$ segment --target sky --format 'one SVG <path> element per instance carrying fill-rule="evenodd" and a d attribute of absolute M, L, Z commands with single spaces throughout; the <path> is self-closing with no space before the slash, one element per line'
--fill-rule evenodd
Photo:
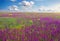
<path fill-rule="evenodd" d="M 60 0 L 0 0 L 0 11 L 17 11 L 30 12 L 60 12 Z"/>

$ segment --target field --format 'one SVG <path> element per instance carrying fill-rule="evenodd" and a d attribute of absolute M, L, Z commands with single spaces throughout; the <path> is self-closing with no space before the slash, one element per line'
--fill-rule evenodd
<path fill-rule="evenodd" d="M 44 13 L 30 12 L 0 12 L 0 41 L 60 41 L 60 13 Z"/>

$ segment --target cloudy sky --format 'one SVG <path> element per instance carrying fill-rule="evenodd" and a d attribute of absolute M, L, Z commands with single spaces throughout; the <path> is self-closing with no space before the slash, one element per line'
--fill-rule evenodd
<path fill-rule="evenodd" d="M 6 10 L 11 11 L 21 11 L 26 12 L 24 11 L 29 12 L 29 11 L 32 12 L 60 12 L 60 0 L 0 0 L 0 12 L 1 10 L 5 11 L 3 10 L 8 11 Z"/>

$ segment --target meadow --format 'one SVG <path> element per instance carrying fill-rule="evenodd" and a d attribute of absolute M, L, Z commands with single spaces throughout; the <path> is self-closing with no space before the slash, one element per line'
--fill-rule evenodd
<path fill-rule="evenodd" d="M 60 13 L 44 13 L 30 12 L 0 12 L 0 41 L 60 41 Z"/>

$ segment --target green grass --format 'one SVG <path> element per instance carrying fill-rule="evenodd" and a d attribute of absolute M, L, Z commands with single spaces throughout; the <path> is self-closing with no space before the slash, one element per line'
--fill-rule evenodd
<path fill-rule="evenodd" d="M 34 22 L 30 19 L 25 18 L 27 19 L 24 18 L 17 18 L 19 19 L 15 18 L 1 18 L 0 16 L 0 29 L 5 28 L 20 28 L 24 26 L 31 26 L 33 23 Z M 19 22 L 16 21 L 19 20 Z"/>
<path fill-rule="evenodd" d="M 0 18 L 0 30 L 1 28 L 5 28 L 10 27 L 8 28 L 13 27 L 16 25 L 16 19 L 14 18 Z"/>

